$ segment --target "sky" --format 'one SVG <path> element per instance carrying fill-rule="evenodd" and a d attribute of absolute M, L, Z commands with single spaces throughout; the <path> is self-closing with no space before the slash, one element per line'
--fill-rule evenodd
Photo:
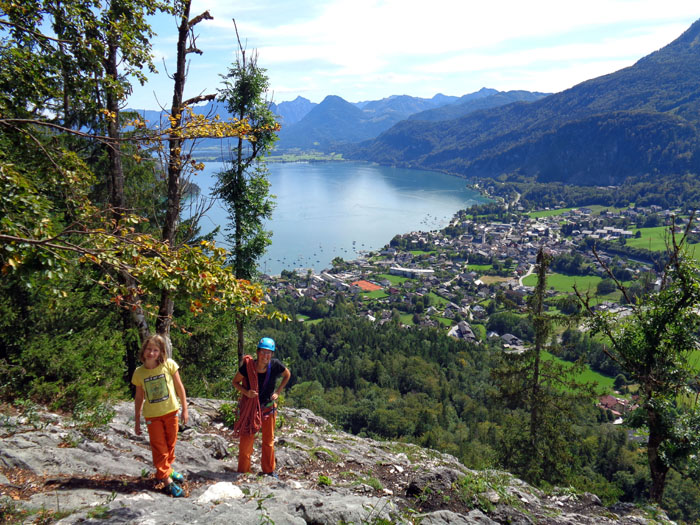
<path fill-rule="evenodd" d="M 236 59 L 237 45 L 232 19 L 234 18 L 247 53 L 258 52 L 258 65 L 266 69 L 270 83 L 269 99 L 277 103 L 303 97 L 317 103 L 332 94 L 353 102 L 382 99 L 396 94 L 427 98 L 439 93 L 458 97 L 486 87 L 501 91 L 524 90 L 550 93 L 562 91 L 588 79 L 617 71 L 673 41 L 700 17 L 699 0 L 431 0 L 225 0 L 193 0 L 192 17 L 208 10 L 215 20 L 200 23 L 194 28 L 202 55 L 191 54 L 185 98 L 215 91 L 220 85 L 220 77 Z M 135 85 L 127 106 L 139 109 L 153 109 L 170 104 L 173 84 L 165 73 L 174 71 L 176 21 L 167 15 L 159 15 L 150 20 L 157 35 L 152 44 L 158 75 L 150 74 L 146 86 Z"/>

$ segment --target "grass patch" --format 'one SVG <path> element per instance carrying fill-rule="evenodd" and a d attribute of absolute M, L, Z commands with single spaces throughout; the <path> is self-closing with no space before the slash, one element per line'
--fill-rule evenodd
<path fill-rule="evenodd" d="M 693 350 L 690 354 L 688 361 L 691 366 L 696 370 L 700 371 L 700 350 Z"/>
<path fill-rule="evenodd" d="M 472 329 L 472 330 L 476 336 L 480 341 L 484 341 L 486 339 L 487 331 L 485 325 L 481 324 L 472 324 L 470 325 Z"/>
<path fill-rule="evenodd" d="M 612 392 L 613 388 L 614 378 L 603 375 L 590 369 L 591 368 L 586 364 L 585 370 L 575 376 L 575 380 L 578 382 L 595 383 L 598 385 L 597 392 L 601 394 Z M 575 364 L 564 360 L 543 350 L 542 357 L 545 360 L 554 361 L 570 369 Z"/>
<path fill-rule="evenodd" d="M 637 238 L 629 238 L 626 242 L 626 246 L 654 251 L 666 251 L 666 240 L 669 234 L 669 229 L 665 226 L 659 226 L 659 227 L 635 229 L 631 230 L 636 234 L 637 230 L 641 233 L 641 237 Z"/>
<path fill-rule="evenodd" d="M 490 264 L 468 264 L 466 268 L 470 271 L 482 272 L 485 271 L 490 270 L 494 267 Z"/>
<path fill-rule="evenodd" d="M 449 303 L 450 302 L 446 299 L 438 295 L 433 292 L 429 292 L 428 296 L 430 297 L 430 304 L 436 307 L 443 307 Z"/>
<path fill-rule="evenodd" d="M 405 314 L 400 314 L 399 318 L 401 323 L 407 325 L 414 325 L 413 318 L 413 314 L 409 313 L 403 313 Z"/>
<path fill-rule="evenodd" d="M 628 238 L 625 244 L 630 247 L 655 251 L 667 251 L 666 240 L 670 239 L 670 235 L 668 226 L 658 226 L 660 227 L 649 228 L 633 229 L 634 232 L 641 231 L 641 238 Z M 700 260 L 700 251 L 697 244 L 688 244 L 689 254 L 697 260 Z"/>
<path fill-rule="evenodd" d="M 603 212 L 609 212 L 618 213 L 629 208 L 625 207 L 621 208 L 599 205 L 589 205 L 587 206 L 580 206 L 572 208 L 563 208 L 530 212 L 527 215 L 532 218 L 536 218 L 556 216 L 575 209 L 585 208 L 591 210 L 592 215 L 599 215 Z"/>
<path fill-rule="evenodd" d="M 527 213 L 528 216 L 535 219 L 539 218 L 555 216 L 563 214 L 565 212 L 571 211 L 574 208 L 558 208 L 560 209 L 541 210 Z"/>
<path fill-rule="evenodd" d="M 401 284 L 412 279 L 407 277 L 389 274 L 378 274 L 375 280 L 381 280 L 385 279 L 395 285 Z"/>
<path fill-rule="evenodd" d="M 362 296 L 371 299 L 379 299 L 383 298 L 388 297 L 388 294 L 383 290 L 374 290 L 376 291 L 368 292 L 362 292 Z"/>
<path fill-rule="evenodd" d="M 415 256 L 430 255 L 436 255 L 438 251 L 434 250 L 429 251 L 417 250 L 411 250 L 408 252 Z"/>
<path fill-rule="evenodd" d="M 366 477 L 359 477 L 355 483 L 352 483 L 355 485 L 364 484 L 369 486 L 377 491 L 382 491 L 383 487 L 380 481 L 376 478 L 370 475 Z"/>
<path fill-rule="evenodd" d="M 447 327 L 449 327 L 453 326 L 454 322 L 454 320 L 442 317 L 436 317 L 435 320 L 436 320 L 441 324 Z"/>
<path fill-rule="evenodd" d="M 321 474 L 319 474 L 317 484 L 320 486 L 331 486 L 332 482 L 331 478 L 325 475 Z"/>
<path fill-rule="evenodd" d="M 323 447 L 316 447 L 309 450 L 310 455 L 316 459 L 324 460 L 328 460 L 337 463 L 339 460 L 339 456 L 334 452 L 327 448 Z"/>
<path fill-rule="evenodd" d="M 622 292 L 617 290 L 609 294 L 595 296 L 591 297 L 590 305 L 594 306 L 603 302 L 608 302 L 616 304 L 620 303 L 622 296 Z"/>
<path fill-rule="evenodd" d="M 619 213 L 630 208 L 626 207 L 615 207 L 600 205 L 591 205 L 589 206 L 581 206 L 591 210 L 594 215 L 599 215 L 603 213 L 601 212 L 606 212 Z"/>
<path fill-rule="evenodd" d="M 512 506 L 519 506 L 520 502 L 508 490 L 512 483 L 512 479 L 509 474 L 497 472 L 482 472 L 470 473 L 457 481 L 454 485 L 460 499 L 465 503 L 476 507 L 483 511 L 488 512 L 494 509 L 495 505 L 489 498 L 488 494 L 494 492 L 497 494 L 501 503 Z"/>
<path fill-rule="evenodd" d="M 547 274 L 547 288 L 552 289 L 564 293 L 569 293 L 573 292 L 573 287 L 575 283 L 577 287 L 583 294 L 587 289 L 595 292 L 597 285 L 602 279 L 601 277 L 588 275 L 584 276 L 569 276 L 557 273 Z M 523 285 L 534 287 L 537 283 L 537 274 L 532 274 L 523 279 Z"/>

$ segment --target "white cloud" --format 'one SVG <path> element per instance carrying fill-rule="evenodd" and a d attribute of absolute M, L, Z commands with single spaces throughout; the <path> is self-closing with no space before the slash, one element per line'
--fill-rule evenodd
<path fill-rule="evenodd" d="M 192 56 L 189 83 L 194 93 L 218 84 L 218 76 L 235 57 L 237 47 L 231 18 L 235 16 L 241 38 L 247 48 L 259 50 L 259 63 L 267 69 L 276 98 L 300 94 L 318 102 L 328 94 L 337 94 L 349 100 L 382 98 L 399 92 L 419 96 L 432 96 L 431 89 L 460 95 L 469 92 L 472 86 L 557 92 L 584 80 L 625 67 L 678 37 L 700 14 L 700 4 L 695 0 L 591 0 L 579 3 L 556 0 L 501 0 L 497 2 L 466 0 L 270 0 L 264 4 L 238 1 L 197 0 L 192 10 L 193 16 L 208 8 L 216 19 L 198 25 L 198 45 L 205 53 L 203 57 Z M 157 24 L 161 33 L 154 46 L 160 56 L 172 61 L 174 53 L 174 24 L 170 21 Z"/>

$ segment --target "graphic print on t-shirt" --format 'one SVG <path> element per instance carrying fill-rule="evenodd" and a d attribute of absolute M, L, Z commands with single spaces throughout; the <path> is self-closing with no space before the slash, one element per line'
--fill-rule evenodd
<path fill-rule="evenodd" d="M 155 403 L 165 401 L 169 398 L 169 393 L 165 376 L 165 374 L 161 374 L 144 379 L 144 389 L 146 393 L 148 401 L 151 403 Z"/>

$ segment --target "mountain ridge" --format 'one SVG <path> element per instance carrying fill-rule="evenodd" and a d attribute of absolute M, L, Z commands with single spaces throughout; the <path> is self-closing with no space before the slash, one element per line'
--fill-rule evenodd
<path fill-rule="evenodd" d="M 700 119 L 700 20 L 678 38 L 663 48 L 639 60 L 632 66 L 607 75 L 588 80 L 566 90 L 527 104 L 517 102 L 496 108 L 477 111 L 456 119 L 435 124 L 406 121 L 399 123 L 376 138 L 349 149 L 345 153 L 349 158 L 402 166 L 444 171 L 465 176 L 497 177 L 502 174 L 516 173 L 541 179 L 546 171 L 544 179 L 585 184 L 620 183 L 625 177 L 666 171 L 670 166 L 681 172 L 698 169 L 698 126 Z M 541 150 L 546 144 L 561 143 L 545 137 L 564 128 L 572 136 L 571 127 L 578 124 L 585 127 L 595 115 L 602 121 L 628 114 L 624 124 L 629 124 L 635 114 L 643 113 L 665 115 L 669 118 L 641 118 L 638 126 L 631 128 L 619 122 L 614 141 L 594 140 L 585 144 L 587 155 L 594 154 L 595 164 L 604 166 L 604 158 L 613 158 L 620 149 L 627 154 L 639 151 L 630 170 L 622 170 L 612 179 L 605 174 L 590 176 L 587 160 L 574 167 L 550 163 L 546 166 L 533 160 L 557 155 L 550 149 Z M 656 135 L 664 134 L 683 141 L 674 143 L 677 150 L 673 163 L 662 156 L 660 164 L 656 162 L 657 152 L 653 150 L 641 154 L 641 148 L 649 144 L 643 138 L 652 123 L 661 127 L 650 131 Z M 563 175 L 558 177 L 550 175 L 559 170 Z"/>
<path fill-rule="evenodd" d="M 477 92 L 459 97 L 449 97 L 438 94 L 430 99 L 426 99 L 404 95 L 396 95 L 379 100 L 352 104 L 337 96 L 329 95 L 298 122 L 282 129 L 279 134 L 280 139 L 276 147 L 277 152 L 292 149 L 309 150 L 313 149 L 328 153 L 354 142 L 358 142 L 373 138 L 400 122 L 416 114 L 448 107 L 461 101 L 462 105 L 446 111 L 451 115 L 450 111 L 463 114 L 486 105 L 492 107 L 512 102 L 514 100 L 527 100 L 538 99 L 546 95 L 521 91 L 515 91 L 505 94 L 489 88 L 483 88 Z M 431 118 L 441 118 L 441 113 L 435 113 Z M 354 112 L 350 107 L 360 110 Z M 343 103 L 347 105 L 341 110 Z"/>
<path fill-rule="evenodd" d="M 406 95 L 394 95 L 378 100 L 352 103 L 336 95 L 328 95 L 319 105 L 299 96 L 292 101 L 270 104 L 270 108 L 278 117 L 282 127 L 278 134 L 279 140 L 274 148 L 276 152 L 316 150 L 329 153 L 353 143 L 358 143 L 375 137 L 399 122 L 419 114 L 432 120 L 447 118 L 456 113 L 460 115 L 485 107 L 493 107 L 519 100 L 535 100 L 547 95 L 522 91 L 501 92 L 490 88 L 482 88 L 477 92 L 466 94 L 460 97 L 437 94 L 430 98 L 423 98 Z M 224 102 L 211 101 L 191 108 L 194 113 L 212 116 L 217 115 L 224 120 L 230 118 Z M 167 126 L 164 110 L 133 110 L 148 122 L 149 126 Z M 197 150 L 221 151 L 221 139 L 206 139 L 198 141 Z"/>

